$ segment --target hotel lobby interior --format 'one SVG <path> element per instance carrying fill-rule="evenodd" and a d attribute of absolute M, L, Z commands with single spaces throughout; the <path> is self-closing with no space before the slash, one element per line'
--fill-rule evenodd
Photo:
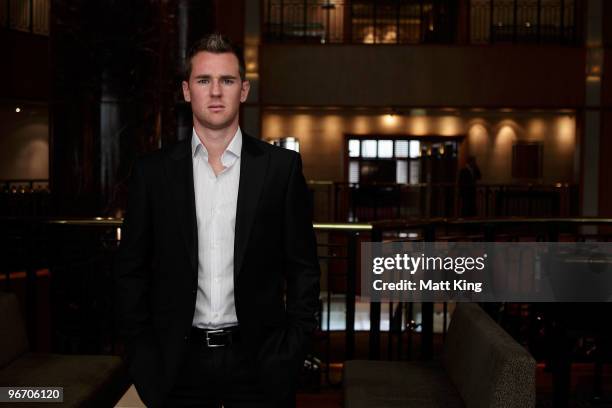
<path fill-rule="evenodd" d="M 612 65 L 612 0 L 139 0 L 128 2 L 105 0 L 0 0 L 0 321 L 0 387 L 63 387 L 63 401 L 48 406 L 144 407 L 122 359 L 127 350 L 116 323 L 113 279 L 130 189 L 129 182 L 136 158 L 193 137 L 192 111 L 180 87 L 190 45 L 208 33 L 221 33 L 242 49 L 250 92 L 239 112 L 241 132 L 301 155 L 321 272 L 317 327 L 298 376 L 297 408 L 424 407 L 612 407 L 612 279 L 612 256 L 598 259 L 601 296 L 594 293 L 560 299 L 509 298 L 467 301 L 396 298 L 375 300 L 367 294 L 364 265 L 372 243 L 511 246 L 527 247 L 588 244 L 605 250 L 612 237 L 612 161 Z M 509 282 L 519 282 L 531 267 L 529 260 L 506 267 Z M 0 394 L 0 406 L 43 406 L 39 403 L 11 402 Z M 179 212 L 163 214 L 168 224 L 179 222 Z"/>

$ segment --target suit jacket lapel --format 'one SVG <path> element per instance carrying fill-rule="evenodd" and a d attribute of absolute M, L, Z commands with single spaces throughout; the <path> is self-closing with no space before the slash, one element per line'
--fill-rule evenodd
<path fill-rule="evenodd" d="M 195 195 L 194 190 L 192 158 L 190 138 L 177 144 L 170 153 L 170 159 L 166 164 L 166 169 L 168 176 L 168 181 L 170 188 L 171 200 L 175 204 L 181 231 L 189 254 L 189 260 L 193 270 L 197 274 L 197 265 L 198 261 L 197 256 L 197 224 L 195 206 Z"/>
<path fill-rule="evenodd" d="M 264 181 L 268 164 L 268 156 L 249 135 L 243 134 L 243 142 L 241 154 L 240 175 L 236 214 L 234 254 L 234 275 L 236 280 L 241 270 L 251 230 Z"/>

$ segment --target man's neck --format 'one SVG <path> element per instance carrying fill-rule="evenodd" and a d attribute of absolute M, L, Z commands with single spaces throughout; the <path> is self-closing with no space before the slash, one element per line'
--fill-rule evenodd
<path fill-rule="evenodd" d="M 194 128 L 197 136 L 206 149 L 210 158 L 220 158 L 221 156 L 227 148 L 232 139 L 235 135 L 238 129 L 238 124 L 237 122 L 226 128 L 220 129 L 212 129 L 204 127 L 194 121 Z"/>

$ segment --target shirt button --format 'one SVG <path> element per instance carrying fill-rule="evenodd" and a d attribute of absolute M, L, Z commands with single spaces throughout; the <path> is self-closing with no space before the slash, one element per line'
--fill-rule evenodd
<path fill-rule="evenodd" d="M 188 336 L 184 336 L 184 340 L 188 340 Z"/>
<path fill-rule="evenodd" d="M 192 294 L 196 294 L 196 290 L 192 290 Z"/>

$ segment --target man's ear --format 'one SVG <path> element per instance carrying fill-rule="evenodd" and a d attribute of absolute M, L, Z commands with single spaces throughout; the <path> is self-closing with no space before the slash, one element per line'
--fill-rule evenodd
<path fill-rule="evenodd" d="M 191 101 L 190 94 L 189 85 L 187 81 L 182 81 L 182 88 L 184 99 L 186 102 L 190 102 Z"/>
<path fill-rule="evenodd" d="M 241 89 L 240 102 L 242 102 L 242 103 L 246 101 L 249 93 L 250 87 L 250 82 L 247 80 L 243 80 L 241 85 Z"/>

